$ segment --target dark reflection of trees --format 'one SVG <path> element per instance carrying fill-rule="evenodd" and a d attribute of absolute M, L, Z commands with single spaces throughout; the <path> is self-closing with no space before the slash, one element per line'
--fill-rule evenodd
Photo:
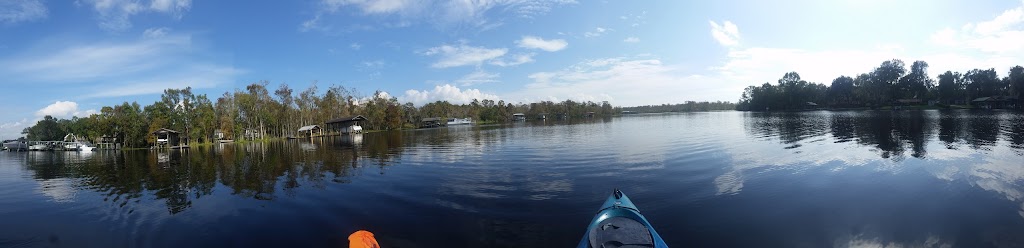
<path fill-rule="evenodd" d="M 834 138 L 839 142 L 846 142 L 853 141 L 856 137 L 856 132 L 855 118 L 848 113 L 845 112 L 841 113 L 837 113 L 833 114 L 831 120 L 830 124 L 831 132 Z"/>
<path fill-rule="evenodd" d="M 933 127 L 933 120 L 925 116 L 926 112 L 920 111 L 901 111 L 895 119 L 895 126 L 894 127 L 896 136 L 902 141 L 908 143 L 912 152 L 910 156 L 917 158 L 924 158 L 926 154 L 926 145 L 928 137 L 931 135 Z"/>
<path fill-rule="evenodd" d="M 965 125 L 962 111 L 940 111 L 941 116 L 939 119 L 939 132 L 938 137 L 940 141 L 944 142 L 948 149 L 955 149 L 957 148 L 956 144 L 963 139 L 965 135 L 963 126 Z"/>
<path fill-rule="evenodd" d="M 977 111 L 979 112 L 974 112 L 968 120 L 968 126 L 969 136 L 966 141 L 974 149 L 989 150 L 991 146 L 995 145 L 1000 132 L 1000 119 L 998 114 L 990 111 Z"/>
<path fill-rule="evenodd" d="M 894 127 L 898 126 L 899 119 L 890 112 L 884 111 L 873 111 L 865 114 L 863 117 L 855 119 L 856 123 L 855 132 L 858 136 L 857 142 L 862 145 L 869 146 L 873 146 L 878 149 L 882 158 L 891 158 L 895 160 L 902 160 L 904 149 L 898 135 L 896 135 Z"/>
<path fill-rule="evenodd" d="M 87 154 L 72 152 L 31 152 L 25 166 L 39 180 L 68 179 L 74 182 L 74 190 L 89 190 L 103 193 L 106 200 L 130 213 L 133 204 L 151 197 L 164 202 L 169 212 L 173 214 L 189 209 L 195 200 L 215 193 L 218 188 L 226 188 L 231 195 L 262 200 L 272 200 L 283 195 L 292 195 L 301 187 L 324 188 L 329 183 L 345 183 L 349 182 L 362 161 L 384 168 L 400 157 L 407 141 L 404 132 L 384 132 L 367 134 L 304 140 L 295 140 L 263 143 L 225 144 L 203 147 L 194 147 L 190 150 L 136 151 L 103 151 Z"/>
<path fill-rule="evenodd" d="M 1019 154 L 1024 154 L 1024 116 L 1020 115 L 1016 115 L 1007 120 L 1006 135 L 1011 144 L 1011 147 L 1016 149 Z"/>
<path fill-rule="evenodd" d="M 927 112 L 919 111 L 871 111 L 861 113 L 856 117 L 846 121 L 854 124 L 854 131 L 858 144 L 875 147 L 882 158 L 887 158 L 897 161 L 903 160 L 908 149 L 912 157 L 923 158 L 927 154 L 926 147 L 928 138 L 934 126 L 931 119 L 926 116 Z"/>
<path fill-rule="evenodd" d="M 784 112 L 780 113 L 766 112 L 747 113 L 751 118 L 746 118 L 747 131 L 753 133 L 758 137 L 773 137 L 778 138 L 783 144 L 793 144 L 805 139 L 823 135 L 829 132 L 829 125 L 827 117 L 820 112 Z"/>
<path fill-rule="evenodd" d="M 799 147 L 802 140 L 821 135 L 820 131 L 829 132 L 836 142 L 854 141 L 859 144 L 870 147 L 877 151 L 881 157 L 898 161 L 903 160 L 907 155 L 917 158 L 927 157 L 928 142 L 935 137 L 949 149 L 956 149 L 962 144 L 968 145 L 971 149 L 988 150 L 999 143 L 1001 137 L 1011 147 L 1024 154 L 1024 143 L 1024 115 L 1016 112 L 990 111 L 945 110 L 943 111 L 865 111 L 831 112 L 765 113 L 745 113 L 745 129 L 751 136 L 761 139 L 777 139 L 788 148 Z M 825 117 L 828 121 L 819 121 Z"/>

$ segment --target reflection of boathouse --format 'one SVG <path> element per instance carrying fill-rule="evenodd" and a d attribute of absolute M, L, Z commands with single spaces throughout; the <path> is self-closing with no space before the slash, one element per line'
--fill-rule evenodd
<path fill-rule="evenodd" d="M 359 122 L 368 120 L 366 118 L 360 115 L 355 115 L 357 116 L 352 116 L 333 119 L 325 122 L 325 124 L 328 134 L 341 134 L 362 133 L 362 128 L 359 124 Z"/>

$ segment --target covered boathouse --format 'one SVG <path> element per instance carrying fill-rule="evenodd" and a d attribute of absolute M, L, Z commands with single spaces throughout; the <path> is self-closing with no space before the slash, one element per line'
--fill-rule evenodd
<path fill-rule="evenodd" d="M 180 132 L 170 129 L 166 128 L 162 128 L 151 133 L 155 136 L 155 146 L 159 148 L 188 148 L 187 144 L 183 146 L 181 143 Z"/>
<path fill-rule="evenodd" d="M 317 125 L 307 125 L 309 126 L 304 126 L 298 129 L 297 136 L 297 137 L 302 138 L 309 138 L 321 136 L 323 135 L 323 131 L 322 128 Z"/>
<path fill-rule="evenodd" d="M 354 115 L 356 116 L 351 116 L 333 119 L 325 122 L 325 126 L 328 134 L 341 134 L 362 133 L 362 128 L 359 123 L 368 119 L 360 115 Z"/>

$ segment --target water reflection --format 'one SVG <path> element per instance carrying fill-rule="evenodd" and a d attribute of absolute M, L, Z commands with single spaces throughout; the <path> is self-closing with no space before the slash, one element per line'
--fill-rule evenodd
<path fill-rule="evenodd" d="M 795 149 L 812 142 L 828 139 L 836 143 L 854 142 L 875 152 L 882 158 L 901 161 L 908 156 L 923 159 L 928 156 L 928 143 L 937 137 L 947 149 L 959 150 L 963 146 L 974 150 L 989 151 L 1003 140 L 1012 148 L 1019 149 L 1024 141 L 1024 129 L 1021 114 L 1012 112 L 953 110 L 943 111 L 873 111 L 765 113 L 750 113 L 745 121 L 746 130 L 751 136 L 769 140 L 776 140 L 785 145 L 784 149 Z"/>
<path fill-rule="evenodd" d="M 476 247 L 570 246 L 579 241 L 579 223 L 585 223 L 611 187 L 621 187 L 633 197 L 671 243 L 710 247 L 752 247 L 975 246 L 1000 243 L 1018 247 L 1024 242 L 1007 238 L 1024 230 L 1024 117 L 1020 113 L 993 111 L 822 111 L 785 113 L 716 112 L 634 116 L 576 123 L 554 120 L 509 125 L 429 129 L 259 143 L 218 144 L 189 150 L 9 153 L 1 157 L 0 169 L 15 170 L 18 179 L 0 177 L 0 185 L 27 191 L 4 218 L 32 212 L 37 205 L 59 210 L 38 218 L 44 225 L 19 237 L 46 237 L 52 228 L 44 224 L 73 223 L 68 216 L 84 216 L 80 222 L 108 226 L 113 234 L 98 234 L 114 243 L 127 239 L 139 245 L 176 239 L 175 245 L 193 247 L 262 245 L 289 246 L 337 246 L 322 238 L 363 228 L 375 229 L 391 242 L 431 247 L 453 244 Z M 64 240 L 93 241 L 68 236 L 72 231 L 55 232 Z M 21 229 L 10 224 L 3 231 Z"/>
<path fill-rule="evenodd" d="M 907 173 L 922 170 L 939 179 L 951 182 L 965 182 L 974 187 L 997 193 L 1006 199 L 1021 205 L 1019 215 L 1024 216 L 1024 166 L 1021 162 L 1024 154 L 1024 115 L 1017 112 L 956 110 L 952 111 L 870 111 L 774 113 L 751 113 L 746 117 L 745 130 L 752 136 L 765 141 L 779 143 L 775 149 L 795 149 L 814 154 L 805 156 L 782 156 L 776 161 L 761 160 L 745 161 L 717 178 L 715 183 L 720 193 L 737 193 L 742 188 L 744 171 L 767 168 L 778 165 L 796 165 L 814 161 L 815 166 L 831 164 L 838 170 L 858 165 L 869 164 L 880 170 L 896 174 Z M 754 151 L 751 157 L 771 157 L 772 147 Z M 883 161 L 874 161 L 855 154 L 864 151 L 873 153 Z"/>
<path fill-rule="evenodd" d="M 362 146 L 365 136 L 359 135 L 270 143 L 222 144 L 195 147 L 189 150 L 100 151 L 91 153 L 71 152 L 31 152 L 27 154 L 25 165 L 39 183 L 40 192 L 58 202 L 73 202 L 75 191 L 86 190 L 104 193 L 104 200 L 128 212 L 132 211 L 131 207 L 142 198 L 153 197 L 164 202 L 168 212 L 173 214 L 190 209 L 193 201 L 212 194 L 219 188 L 229 190 L 230 194 L 260 200 L 272 200 L 280 194 L 294 193 L 293 189 L 303 186 L 323 188 L 326 182 L 349 183 L 353 169 L 358 167 L 360 158 L 364 158 L 381 168 L 388 166 L 393 158 L 401 154 L 403 143 L 400 135 L 383 134 L 379 135 L 368 135 L 372 145 Z"/>

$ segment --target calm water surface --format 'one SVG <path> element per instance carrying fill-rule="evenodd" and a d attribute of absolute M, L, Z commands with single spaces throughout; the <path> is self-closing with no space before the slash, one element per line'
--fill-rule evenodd
<path fill-rule="evenodd" d="M 348 234 L 361 228 L 374 232 L 385 247 L 573 247 L 594 213 L 613 188 L 621 188 L 631 197 L 672 247 L 1024 247 L 1024 115 L 1018 112 L 926 111 L 864 111 L 858 112 L 749 113 L 723 112 L 629 116 L 573 123 L 553 121 L 497 126 L 449 128 L 368 134 L 320 140 L 285 141 L 263 144 L 232 144 L 180 152 L 133 151 L 119 152 L 2 152 L 0 160 L 0 247 L 228 247 L 283 246 L 346 247 Z"/>

